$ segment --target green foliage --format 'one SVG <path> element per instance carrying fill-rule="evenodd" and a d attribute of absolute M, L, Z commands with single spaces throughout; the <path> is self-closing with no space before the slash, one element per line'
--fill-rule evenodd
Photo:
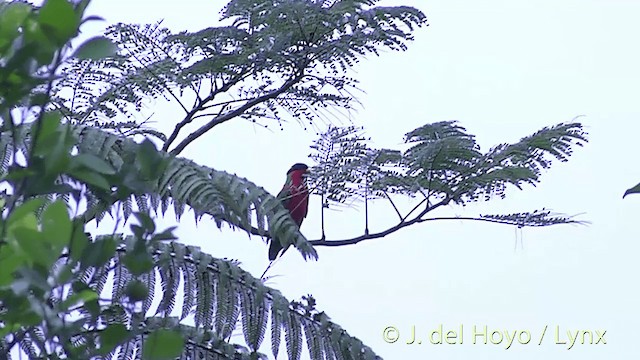
<path fill-rule="evenodd" d="M 142 359 L 156 359 L 160 360 L 167 359 L 173 359 L 181 355 L 184 344 L 184 340 L 181 334 L 177 331 L 164 329 L 157 329 L 149 335 L 144 343 L 142 351 Z"/>
<path fill-rule="evenodd" d="M 0 196 L 4 209 L 0 223 L 0 352 L 7 354 L 18 347 L 30 357 L 63 358 L 121 357 L 174 358 L 181 355 L 251 359 L 267 357 L 257 352 L 270 327 L 273 356 L 277 357 L 283 331 L 288 357 L 299 359 L 305 341 L 312 358 L 374 359 L 376 354 L 316 310 L 312 298 L 304 309 L 238 267 L 234 262 L 214 258 L 198 249 L 174 243 L 173 228 L 158 231 L 151 213 L 164 214 L 171 202 L 178 217 L 189 207 L 198 219 L 207 214 L 218 223 L 279 239 L 298 248 L 305 258 L 318 256 L 277 198 L 246 179 L 174 156 L 192 140 L 184 140 L 171 154 L 158 149 L 150 139 L 134 140 L 134 135 L 151 135 L 164 141 L 164 151 L 177 136 L 177 131 L 169 137 L 131 122 L 118 122 L 116 115 L 140 108 L 143 98 L 169 94 L 172 88 L 196 90 L 204 78 L 214 79 L 208 96 L 197 93 L 196 109 L 188 112 L 179 129 L 195 118 L 197 112 L 214 107 L 227 109 L 218 113 L 216 124 L 238 117 L 261 118 L 280 107 L 297 115 L 313 116 L 298 105 L 324 106 L 331 103 L 347 107 L 352 98 L 341 91 L 354 82 L 343 73 L 357 57 L 384 47 L 403 50 L 413 25 L 422 26 L 424 15 L 412 8 L 374 8 L 370 2 L 264 2 L 278 11 L 256 12 L 252 3 L 230 2 L 222 18 L 235 21 L 235 25 L 208 29 L 195 34 L 173 34 L 153 26 L 142 27 L 120 24 L 111 28 L 104 37 L 94 37 L 72 50 L 68 45 L 82 23 L 100 18 L 82 18 L 89 1 L 46 0 L 39 9 L 22 2 L 0 2 L 0 177 L 9 190 Z M 134 216 L 129 236 L 116 234 L 92 236 L 84 230 L 87 222 L 100 219 L 120 207 L 127 218 Z M 244 103 L 208 103 L 234 86 L 246 97 Z M 229 344 L 229 337 L 239 320 L 247 347 Z M 312 74 L 320 63 L 334 74 L 323 79 Z M 244 7 L 253 13 L 254 21 L 271 21 L 246 27 Z M 250 78 L 262 81 L 256 88 L 240 83 Z M 196 322 L 193 327 L 179 323 L 192 314 Z M 183 297 L 182 309 L 174 309 L 177 296 Z M 151 308 L 157 298 L 156 282 L 162 290 L 155 309 Z M 304 32 L 305 44 L 293 32 Z"/>
<path fill-rule="evenodd" d="M 9 190 L 0 195 L 3 212 L 0 222 L 0 353 L 7 354 L 18 348 L 32 358 L 195 358 L 264 359 L 268 356 L 258 352 L 269 330 L 273 357 L 278 358 L 283 333 L 287 359 L 299 359 L 305 346 L 312 359 L 378 359 L 373 351 L 317 310 L 312 296 L 292 303 L 229 260 L 215 258 L 199 249 L 175 243 L 174 228 L 159 230 L 153 217 L 165 214 L 171 204 L 178 218 L 191 208 L 197 220 L 206 215 L 223 225 L 294 245 L 306 259 L 318 256 L 278 199 L 251 181 L 177 156 L 196 138 L 227 120 L 242 118 L 254 121 L 283 120 L 282 110 L 304 123 L 319 120 L 328 106 L 349 110 L 355 100 L 350 92 L 358 82 L 345 74 L 361 57 L 387 49 L 404 51 L 415 27 L 426 25 L 425 15 L 412 7 L 379 7 L 376 0 L 233 0 L 222 10 L 222 25 L 193 32 L 174 33 L 157 25 L 113 24 L 106 33 L 71 49 L 68 42 L 78 34 L 79 25 L 99 17 L 83 17 L 89 1 L 46 0 L 39 9 L 23 1 L 0 1 L 0 182 Z M 580 124 L 570 123 L 544 129 L 514 144 L 503 144 L 481 153 L 472 135 L 452 121 L 424 125 L 406 135 L 407 151 L 370 148 L 360 128 L 330 128 L 315 144 L 313 181 L 326 202 L 344 203 L 351 199 L 388 198 L 392 195 L 425 196 L 426 209 L 414 219 L 402 218 L 398 228 L 422 221 L 421 215 L 442 204 L 475 201 L 484 196 L 503 195 L 507 185 L 537 184 L 541 171 L 550 165 L 549 155 L 565 162 L 573 145 L 587 141 Z M 175 98 L 186 113 L 169 135 L 120 118 L 138 113 L 145 99 L 162 97 Z M 544 226 L 569 220 L 546 212 L 482 216 L 484 220 L 522 226 Z M 84 225 L 119 210 L 129 222 L 129 234 L 90 235 Z M 203 126 L 179 139 L 184 126 L 205 117 Z M 246 346 L 229 342 L 239 323 Z M 196 102 L 189 108 L 177 98 L 189 90 Z M 194 327 L 183 324 L 193 316 Z"/>
<path fill-rule="evenodd" d="M 89 40 L 84 43 L 78 48 L 74 54 L 74 58 L 81 60 L 89 59 L 94 60 L 100 60 L 107 57 L 115 55 L 117 52 L 117 46 L 107 38 L 101 36 L 95 37 Z"/>
<path fill-rule="evenodd" d="M 56 102 L 70 118 L 82 123 L 113 118 L 120 113 L 129 115 L 140 110 L 144 99 L 163 96 L 175 98 L 186 113 L 162 147 L 168 151 L 184 126 L 203 116 L 208 121 L 178 143 L 171 152 L 177 154 L 198 137 L 215 126 L 234 118 L 245 118 L 255 122 L 267 119 L 283 120 L 282 110 L 304 124 L 329 115 L 323 110 L 329 107 L 349 109 L 354 99 L 350 91 L 358 82 L 346 75 L 347 69 L 361 57 L 384 49 L 405 50 L 407 41 L 413 40 L 412 30 L 427 23 L 424 14 L 411 7 L 375 7 L 376 1 L 310 1 L 306 0 L 284 1 L 265 0 L 258 3 L 254 1 L 230 1 L 223 11 L 221 19 L 224 25 L 193 32 L 173 33 L 158 25 L 140 25 L 118 24 L 110 27 L 106 34 L 121 48 L 117 56 L 97 61 L 79 60 L 65 64 L 64 77 L 57 85 Z M 176 92 L 195 94 L 195 104 L 190 108 L 179 101 Z"/>
<path fill-rule="evenodd" d="M 301 335 L 306 332 L 312 332 L 318 338 L 313 342 L 307 341 L 308 351 L 335 357 L 347 348 L 357 346 L 366 359 L 375 358 L 373 352 L 328 319 L 326 314 L 316 311 L 315 306 L 305 307 L 296 302 L 290 302 L 277 290 L 267 287 L 259 280 L 229 261 L 215 258 L 203 252 L 197 247 L 187 246 L 174 242 L 150 242 L 147 253 L 153 257 L 154 270 L 137 276 L 124 259 L 131 254 L 131 245 L 120 246 L 113 257 L 96 266 L 85 268 L 82 278 L 82 286 L 101 294 L 108 281 L 110 270 L 115 271 L 111 300 L 115 303 L 140 302 L 140 312 L 155 316 L 144 320 L 146 327 L 157 321 L 182 321 L 193 314 L 195 327 L 184 327 L 190 332 L 200 329 L 210 329 L 217 339 L 225 339 L 231 335 L 238 320 L 242 325 L 242 330 L 248 349 L 242 350 L 248 353 L 257 351 L 262 343 L 270 321 L 272 349 L 276 358 L 283 331 L 287 349 L 301 349 L 304 344 Z M 127 343 L 121 346 L 120 351 L 127 353 L 135 348 L 135 344 L 147 335 L 134 333 L 126 339 Z M 159 298 L 153 291 L 132 300 L 132 293 L 144 289 L 154 288 L 157 283 L 163 290 Z M 128 324 L 135 322 L 137 313 L 123 312 L 117 320 Z M 116 236 L 118 244 L 132 244 L 136 236 Z M 95 242 L 114 239 L 114 236 L 99 236 Z M 179 298 L 183 299 L 182 306 L 177 309 L 175 301 Z M 188 333 L 181 332 L 185 339 L 189 339 Z"/>
<path fill-rule="evenodd" d="M 309 178 L 312 183 L 316 193 L 325 196 L 327 201 L 326 206 L 330 203 L 335 205 L 347 203 L 362 198 L 375 198 L 384 197 L 388 189 L 380 185 L 395 178 L 400 174 L 393 168 L 400 165 L 401 152 L 397 150 L 370 148 L 366 143 L 371 139 L 364 136 L 364 129 L 360 127 L 348 126 L 346 127 L 331 127 L 325 132 L 321 133 L 311 148 L 313 152 L 310 156 L 316 163 L 311 172 Z"/>
<path fill-rule="evenodd" d="M 316 252 L 299 230 L 279 200 L 264 189 L 247 180 L 225 172 L 201 166 L 187 159 L 169 156 L 158 151 L 148 139 L 140 144 L 128 138 L 92 127 L 76 125 L 70 127 L 70 145 L 79 151 L 69 164 L 70 170 L 66 175 L 49 179 L 53 182 L 70 187 L 80 180 L 88 185 L 83 194 L 88 204 L 88 210 L 82 215 L 83 221 L 101 220 L 105 214 L 112 214 L 114 210 L 121 209 L 125 220 L 129 218 L 136 207 L 142 212 L 154 211 L 158 214 L 164 214 L 172 203 L 176 215 L 180 218 L 187 206 L 193 210 L 197 220 L 206 214 L 212 217 L 220 228 L 224 222 L 232 227 L 267 235 L 276 236 L 299 249 L 305 258 L 317 258 Z M 13 150 L 12 136 L 8 133 L 0 137 L 0 158 L 7 157 Z M 27 125 L 17 127 L 17 131 L 26 139 L 30 139 L 33 129 Z M 24 153 L 25 148 L 18 144 L 17 149 Z M 0 167 L 0 175 L 5 172 Z M 74 203 L 69 198 L 69 206 Z"/>
<path fill-rule="evenodd" d="M 553 158 L 565 162 L 571 154 L 573 146 L 581 146 L 588 141 L 580 123 L 560 124 L 545 128 L 512 144 L 500 144 L 483 153 L 472 135 L 454 121 L 446 121 L 424 125 L 406 134 L 405 139 L 408 150 L 376 149 L 369 147 L 361 129 L 353 127 L 334 127 L 322 134 L 312 147 L 315 152 L 311 155 L 317 164 L 311 172 L 310 179 L 315 185 L 316 192 L 326 197 L 327 204 L 343 204 L 357 199 L 390 198 L 388 194 L 397 194 L 423 197 L 428 209 L 435 204 L 447 204 L 451 202 L 463 205 L 467 203 L 496 196 L 504 198 L 507 186 L 512 185 L 522 190 L 524 184 L 537 185 L 543 170 L 550 168 Z M 536 212 L 506 215 L 488 215 L 479 217 L 499 222 L 525 226 L 542 226 L 573 222 L 569 217 L 553 215 L 544 209 Z M 405 221 L 408 217 L 401 217 L 401 222 Z"/>

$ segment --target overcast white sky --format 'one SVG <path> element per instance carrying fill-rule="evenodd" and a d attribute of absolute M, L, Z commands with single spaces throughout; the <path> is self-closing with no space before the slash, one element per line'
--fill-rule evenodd
<path fill-rule="evenodd" d="M 386 359 L 629 359 L 638 357 L 638 273 L 640 195 L 620 199 L 625 190 L 640 181 L 637 139 L 640 128 L 640 51 L 638 45 L 640 1 L 626 0 L 535 1 L 400 0 L 380 3 L 414 5 L 426 13 L 430 26 L 419 30 L 408 52 L 367 57 L 354 72 L 366 93 L 359 96 L 363 106 L 355 117 L 356 124 L 364 125 L 377 146 L 397 147 L 404 133 L 431 121 L 457 120 L 477 137 L 484 150 L 500 142 L 513 142 L 543 127 L 569 121 L 577 115 L 588 128 L 591 142 L 578 150 L 568 163 L 558 163 L 543 175 L 541 186 L 520 192 L 511 188 L 506 199 L 461 208 L 451 207 L 434 215 L 473 214 L 527 211 L 544 207 L 569 214 L 586 213 L 580 218 L 593 222 L 589 227 L 565 226 L 523 230 L 523 247 L 513 251 L 516 234 L 512 227 L 455 221 L 420 224 L 383 238 L 346 247 L 318 248 L 319 262 L 304 262 L 299 254 L 290 250 L 269 273 L 278 276 L 269 283 L 293 300 L 311 292 L 331 318 Z M 292 162 L 310 162 L 307 155 L 315 134 L 292 123 L 282 131 L 257 129 L 244 122 L 232 122 L 217 128 L 182 153 L 203 165 L 237 173 L 277 193 Z M 94 0 L 89 12 L 105 17 L 108 22 L 152 22 L 164 18 L 164 24 L 174 30 L 197 30 L 214 24 L 223 1 L 154 1 Z M 216 257 L 238 258 L 246 269 L 259 277 L 268 263 L 266 243 L 236 232 L 219 231 L 210 219 L 195 226 L 189 213 L 181 222 L 178 233 L 183 241 L 199 246 Z M 364 227 L 361 208 L 330 213 L 327 234 L 331 240 L 360 235 Z M 529 331 L 532 338 L 528 345 L 484 344 L 481 338 L 473 345 L 473 325 L 491 330 Z M 606 345 L 555 344 L 567 340 L 566 330 L 606 331 Z M 431 345 L 426 335 L 442 323 L 446 332 L 463 326 L 463 344 Z M 155 119 L 163 130 L 182 117 L 178 105 L 157 103 Z M 394 223 L 396 214 L 385 202 L 374 204 L 372 232 Z M 319 200 L 314 198 L 302 231 L 310 239 L 320 238 Z M 382 331 L 390 325 L 400 330 L 400 340 L 390 345 L 383 340 Z M 413 324 L 423 344 L 406 345 Z M 539 340 L 545 325 L 549 327 L 541 346 Z M 173 222 L 170 214 L 164 224 Z"/>

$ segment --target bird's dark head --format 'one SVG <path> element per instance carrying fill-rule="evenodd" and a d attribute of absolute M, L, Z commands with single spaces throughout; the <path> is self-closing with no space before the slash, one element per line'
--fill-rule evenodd
<path fill-rule="evenodd" d="M 295 171 L 309 172 L 308 171 L 308 167 L 306 164 L 300 163 L 296 163 L 288 170 L 287 174 L 289 174 Z"/>

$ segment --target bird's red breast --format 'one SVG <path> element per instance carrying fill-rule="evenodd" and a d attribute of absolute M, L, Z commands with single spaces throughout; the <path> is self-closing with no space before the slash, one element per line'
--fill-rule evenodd
<path fill-rule="evenodd" d="M 305 175 L 308 171 L 308 167 L 303 164 L 296 164 L 287 172 L 287 179 L 282 189 L 278 195 L 283 205 L 289 212 L 292 219 L 300 227 L 308 211 L 308 205 L 309 191 L 304 178 Z M 272 238 L 269 249 L 269 260 L 274 260 L 282 249 L 279 239 Z"/>
<path fill-rule="evenodd" d="M 303 177 L 305 171 L 299 170 L 291 173 L 291 182 L 285 185 L 289 187 L 286 191 L 290 194 L 290 198 L 285 200 L 286 208 L 290 211 L 291 216 L 298 226 L 301 226 L 303 220 L 306 216 L 308 211 L 308 200 L 309 192 Z"/>

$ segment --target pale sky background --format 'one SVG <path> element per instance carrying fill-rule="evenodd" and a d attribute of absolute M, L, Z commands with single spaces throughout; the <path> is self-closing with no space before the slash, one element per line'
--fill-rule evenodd
<path fill-rule="evenodd" d="M 439 210 L 434 216 L 529 211 L 544 207 L 592 221 L 591 226 L 557 226 L 541 229 L 523 229 L 523 246 L 514 251 L 516 233 L 511 226 L 455 221 L 426 223 L 407 228 L 387 237 L 345 247 L 318 247 L 319 261 L 304 262 L 298 252 L 290 250 L 268 273 L 277 277 L 268 282 L 291 300 L 310 293 L 318 300 L 318 308 L 385 359 L 638 359 L 639 288 L 637 277 L 640 272 L 637 218 L 640 214 L 640 194 L 621 200 L 625 190 L 640 181 L 640 168 L 637 164 L 640 105 L 640 51 L 638 46 L 640 1 L 626 0 L 536 1 L 398 0 L 380 2 L 384 5 L 406 4 L 420 8 L 428 17 L 429 26 L 418 30 L 407 52 L 370 56 L 355 68 L 354 76 L 360 80 L 362 106 L 354 118 L 355 125 L 364 125 L 379 147 L 398 147 L 405 133 L 428 122 L 459 120 L 486 150 L 499 142 L 513 142 L 542 128 L 576 118 L 587 126 L 590 142 L 566 163 L 558 163 L 545 173 L 538 188 L 509 189 L 507 199 Z M 315 133 L 293 123 L 267 131 L 238 120 L 220 126 L 188 147 L 182 155 L 199 163 L 246 177 L 276 194 L 284 183 L 285 171 L 295 162 L 306 162 Z M 215 24 L 223 1 L 152 1 L 94 0 L 88 13 L 102 15 L 110 24 L 118 21 L 142 23 L 165 19 L 163 24 L 174 30 L 196 30 Z M 178 230 L 181 240 L 200 247 L 214 256 L 240 259 L 243 268 L 259 276 L 267 265 L 267 246 L 259 237 L 248 239 L 246 234 L 217 229 L 213 220 L 204 219 L 196 228 L 191 212 L 185 215 Z M 328 214 L 328 239 L 343 239 L 363 233 L 363 209 L 357 208 Z M 473 344 L 473 325 L 493 330 L 530 331 L 530 344 L 497 345 Z M 559 341 L 567 341 L 566 330 L 606 331 L 606 345 L 556 345 L 556 325 L 560 327 Z M 445 331 L 463 328 L 463 345 L 431 345 L 425 336 L 442 323 Z M 159 129 L 168 129 L 183 116 L 177 104 L 152 103 Z M 387 202 L 374 203 L 371 231 L 381 230 L 394 223 L 397 217 Z M 320 238 L 320 200 L 314 197 L 301 231 L 310 239 Z M 381 334 L 386 326 L 397 326 L 401 339 L 389 345 Z M 406 345 L 413 324 L 423 344 Z M 546 324 L 548 328 L 542 346 L 537 343 Z M 173 224 L 173 216 L 168 214 L 161 226 Z M 412 203 L 404 200 L 402 206 L 408 210 Z M 262 352 L 270 353 L 267 341 Z"/>

